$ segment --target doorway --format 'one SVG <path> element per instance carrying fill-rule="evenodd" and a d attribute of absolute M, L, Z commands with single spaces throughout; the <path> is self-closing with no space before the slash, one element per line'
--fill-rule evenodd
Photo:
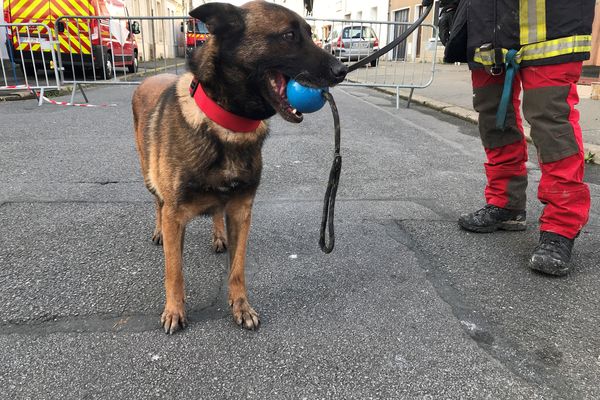
<path fill-rule="evenodd" d="M 393 49 L 393 60 L 398 61 L 406 61 L 406 39 Z M 409 22 L 409 14 L 410 8 L 394 11 L 394 22 Z M 407 30 L 407 25 L 394 25 L 393 36 L 389 39 L 392 41 Z"/>

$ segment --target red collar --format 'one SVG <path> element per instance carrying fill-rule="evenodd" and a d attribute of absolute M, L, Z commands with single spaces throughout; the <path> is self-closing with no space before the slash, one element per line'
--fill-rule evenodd
<path fill-rule="evenodd" d="M 225 128 L 235 132 L 251 132 L 256 130 L 262 121 L 260 120 L 254 120 L 236 115 L 224 109 L 207 96 L 197 79 L 194 79 L 190 86 L 190 94 L 194 99 L 199 108 L 202 110 L 207 117 L 216 123 Z"/>

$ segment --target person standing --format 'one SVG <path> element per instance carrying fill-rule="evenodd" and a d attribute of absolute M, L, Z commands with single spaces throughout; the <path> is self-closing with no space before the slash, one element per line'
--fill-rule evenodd
<path fill-rule="evenodd" d="M 519 231 L 526 229 L 527 145 L 522 127 L 520 94 L 523 90 L 523 115 L 531 126 L 531 136 L 537 150 L 541 174 L 537 195 L 544 206 L 539 222 L 540 236 L 529 262 L 530 269 L 557 276 L 567 275 L 571 268 L 571 254 L 575 240 L 588 220 L 590 201 L 589 187 L 584 183 L 584 156 L 582 135 L 579 121 L 577 84 L 582 70 L 582 62 L 590 57 L 591 33 L 594 14 L 595 0 L 552 1 L 548 0 L 440 0 L 440 38 L 446 47 L 445 62 L 468 62 L 472 74 L 473 104 L 479 115 L 479 132 L 487 158 L 485 165 L 487 184 L 484 192 L 486 204 L 483 208 L 460 216 L 458 223 L 465 230 L 482 233 L 503 230 Z M 423 0 L 423 6 L 430 6 L 433 0 Z"/>

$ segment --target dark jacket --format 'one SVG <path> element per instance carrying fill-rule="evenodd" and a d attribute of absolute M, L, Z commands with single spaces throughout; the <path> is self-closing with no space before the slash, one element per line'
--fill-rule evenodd
<path fill-rule="evenodd" d="M 468 62 L 472 68 L 504 63 L 503 57 L 509 49 L 519 50 L 517 59 L 522 66 L 555 64 L 589 59 L 591 47 L 591 33 L 596 0 L 461 0 L 456 11 L 446 52 L 445 61 L 450 62 L 458 61 Z"/>

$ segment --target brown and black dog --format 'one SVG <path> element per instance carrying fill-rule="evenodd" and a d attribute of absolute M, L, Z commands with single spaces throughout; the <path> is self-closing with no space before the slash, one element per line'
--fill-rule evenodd
<path fill-rule="evenodd" d="M 259 327 L 258 315 L 248 302 L 244 270 L 246 247 L 250 226 L 253 201 L 260 180 L 262 167 L 261 149 L 269 129 L 265 120 L 277 113 L 290 122 L 301 123 L 303 116 L 291 107 L 286 98 L 286 85 L 291 77 L 306 86 L 323 87 L 335 85 L 344 79 L 348 68 L 312 42 L 310 26 L 298 15 L 284 7 L 262 1 L 253 1 L 239 7 L 224 3 L 209 3 L 192 10 L 189 15 L 206 23 L 211 35 L 202 48 L 196 51 L 189 62 L 190 72 L 180 76 L 165 74 L 146 79 L 133 94 L 133 111 L 136 142 L 145 184 L 156 200 L 156 227 L 151 240 L 156 244 L 162 244 L 164 249 L 166 302 L 160 321 L 166 333 L 172 333 L 186 326 L 185 300 L 182 255 L 185 228 L 188 221 L 199 215 L 213 215 L 213 249 L 219 253 L 229 247 L 230 256 L 229 287 L 228 297 L 235 322 L 248 330 Z"/>

